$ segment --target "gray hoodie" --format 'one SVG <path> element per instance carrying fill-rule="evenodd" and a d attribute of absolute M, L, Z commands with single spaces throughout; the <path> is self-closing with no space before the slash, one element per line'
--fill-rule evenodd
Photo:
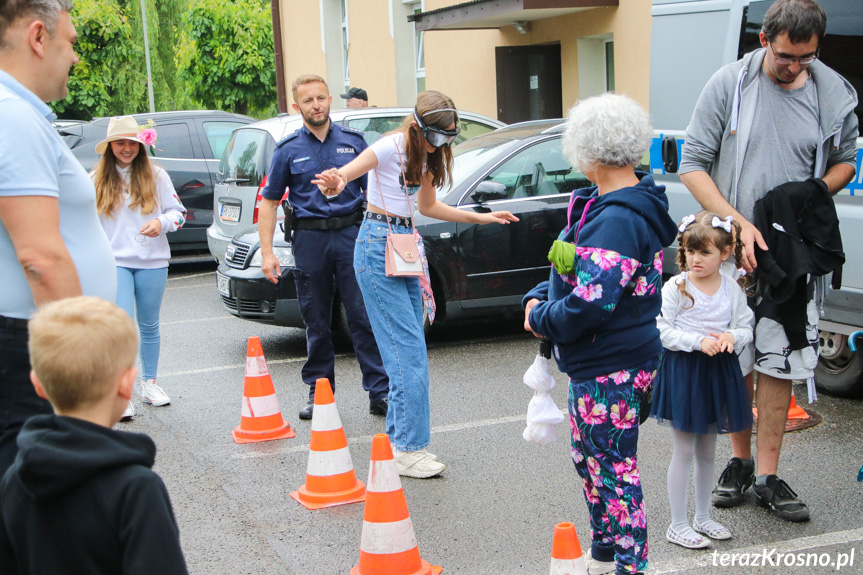
<path fill-rule="evenodd" d="M 738 195 L 738 185 L 743 171 L 764 169 L 760 162 L 746 157 L 747 146 L 752 133 L 753 121 L 758 109 L 759 85 L 758 79 L 766 50 L 762 48 L 746 54 L 741 60 L 724 66 L 711 77 L 701 94 L 686 132 L 679 174 L 702 170 L 709 174 L 725 199 L 747 219 L 752 220 L 754 203 L 770 189 L 748 193 L 742 190 Z M 822 177 L 830 166 L 843 163 L 856 167 L 856 139 L 858 135 L 858 121 L 853 111 L 857 104 L 855 89 L 841 76 L 817 59 L 808 68 L 816 87 L 819 111 L 819 129 L 821 145 L 817 150 L 812 173 L 814 177 Z"/>

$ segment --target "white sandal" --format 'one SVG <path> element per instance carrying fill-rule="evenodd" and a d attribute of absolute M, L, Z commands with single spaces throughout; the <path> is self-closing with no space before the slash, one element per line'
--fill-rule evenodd
<path fill-rule="evenodd" d="M 676 544 L 689 549 L 700 549 L 708 547 L 712 545 L 711 540 L 696 534 L 695 538 L 685 537 L 676 531 L 670 526 L 667 531 L 666 537 L 669 542 Z"/>
<path fill-rule="evenodd" d="M 715 540 L 727 540 L 732 538 L 732 533 L 726 527 L 711 519 L 708 524 L 699 523 L 697 519 L 693 521 L 693 530 Z"/>

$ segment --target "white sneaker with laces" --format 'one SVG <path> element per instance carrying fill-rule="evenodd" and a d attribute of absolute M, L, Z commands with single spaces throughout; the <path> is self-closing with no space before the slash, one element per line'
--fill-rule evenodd
<path fill-rule="evenodd" d="M 127 421 L 132 419 L 136 415 L 136 411 L 132 401 L 130 400 L 128 403 L 126 408 L 121 417 L 121 421 Z"/>
<path fill-rule="evenodd" d="M 394 449 L 394 458 L 399 475 L 416 478 L 428 478 L 438 475 L 443 472 L 446 468 L 444 464 L 436 460 L 437 457 L 424 450 L 409 452 L 402 452 Z"/>
<path fill-rule="evenodd" d="M 589 575 L 604 575 L 615 572 L 616 567 L 614 561 L 607 562 L 593 559 L 591 555 L 591 549 L 588 548 L 587 552 L 585 554 L 585 565 Z"/>
<path fill-rule="evenodd" d="M 142 400 L 145 402 L 157 407 L 166 405 L 170 403 L 170 399 L 161 387 L 155 384 L 155 379 L 147 379 L 142 384 Z"/>

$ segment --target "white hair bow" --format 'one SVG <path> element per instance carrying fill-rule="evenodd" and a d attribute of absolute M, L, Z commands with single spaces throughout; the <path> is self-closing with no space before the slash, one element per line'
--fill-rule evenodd
<path fill-rule="evenodd" d="M 720 228 L 724 229 L 727 233 L 731 233 L 732 229 L 731 223 L 733 219 L 733 217 L 729 215 L 723 220 L 716 216 L 714 216 L 711 223 L 714 228 Z"/>
<path fill-rule="evenodd" d="M 684 217 L 681 223 L 678 228 L 680 233 L 684 232 L 686 228 L 696 220 L 696 217 L 693 213 Z"/>

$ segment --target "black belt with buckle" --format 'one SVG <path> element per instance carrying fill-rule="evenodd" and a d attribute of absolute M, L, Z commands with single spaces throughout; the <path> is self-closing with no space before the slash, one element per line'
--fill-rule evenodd
<path fill-rule="evenodd" d="M 370 211 L 366 212 L 365 219 L 372 219 L 384 222 L 390 222 L 388 223 L 395 226 L 412 227 L 412 222 L 411 218 L 406 218 L 394 216 L 390 216 Z"/>
<path fill-rule="evenodd" d="M 328 218 L 305 218 L 295 219 L 294 222 L 296 229 L 320 230 L 340 230 L 360 223 L 363 219 L 363 211 L 360 210 L 348 215 Z"/>
<path fill-rule="evenodd" d="M 28 330 L 28 321 L 30 320 L 19 318 L 13 318 L 0 315 L 0 324 L 3 328 L 24 331 Z"/>

